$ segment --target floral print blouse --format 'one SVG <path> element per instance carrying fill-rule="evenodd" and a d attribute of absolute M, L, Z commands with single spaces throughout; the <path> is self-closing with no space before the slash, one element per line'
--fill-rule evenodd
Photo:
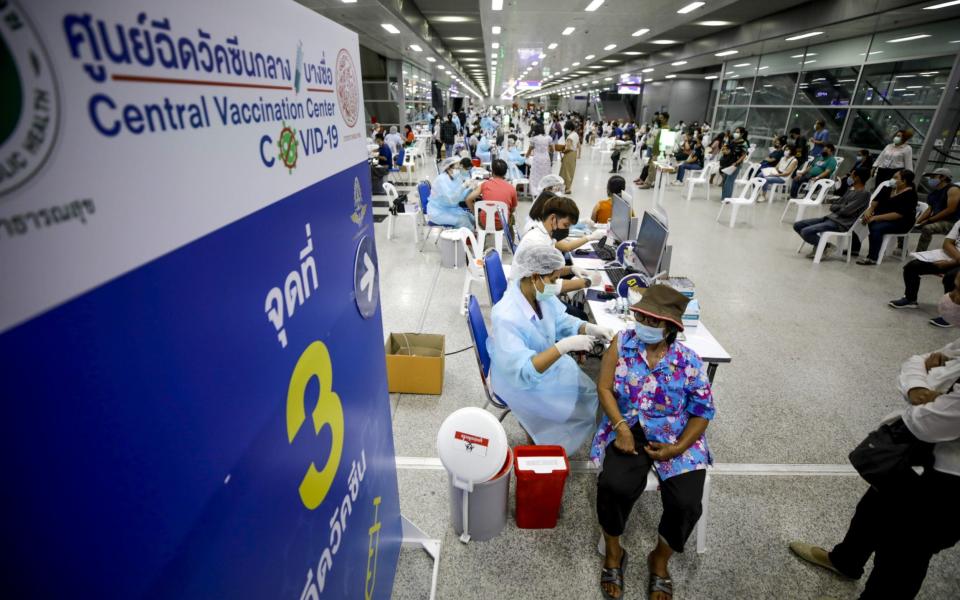
<path fill-rule="evenodd" d="M 716 413 L 710 385 L 704 365 L 697 354 L 677 341 L 672 344 L 661 361 L 651 370 L 646 361 L 646 346 L 636 338 L 635 330 L 627 329 L 618 335 L 618 362 L 616 367 L 614 386 L 620 412 L 630 428 L 639 422 L 648 440 L 673 444 L 679 439 L 691 416 L 713 419 Z M 702 436 L 684 452 L 668 461 L 655 461 L 654 466 L 661 480 L 694 470 L 705 469 L 713 462 L 705 437 Z M 614 441 L 616 434 L 608 417 L 604 415 L 594 438 L 590 457 L 599 467 L 602 463 L 607 446 Z"/>

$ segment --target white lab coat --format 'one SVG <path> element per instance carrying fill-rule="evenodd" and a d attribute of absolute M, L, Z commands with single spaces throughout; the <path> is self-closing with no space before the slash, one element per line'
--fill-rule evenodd
<path fill-rule="evenodd" d="M 566 314 L 564 306 L 556 297 L 539 303 L 543 318 L 539 318 L 520 290 L 518 283 L 512 281 L 504 296 L 492 309 L 492 333 L 486 344 L 491 358 L 490 382 L 493 390 L 509 407 L 536 444 L 562 445 L 570 456 L 590 439 L 595 429 L 598 404 L 596 385 L 580 368 L 572 357 L 565 355 L 541 374 L 532 365 L 533 356 L 550 348 L 560 339 L 577 334 L 584 321 Z"/>

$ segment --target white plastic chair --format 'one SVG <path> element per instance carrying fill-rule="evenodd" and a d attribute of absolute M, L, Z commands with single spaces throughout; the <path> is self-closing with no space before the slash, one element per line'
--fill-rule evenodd
<path fill-rule="evenodd" d="M 402 167 L 402 171 L 404 175 L 405 181 L 409 186 L 414 180 L 414 174 L 418 171 L 417 156 L 414 148 L 410 148 L 405 153 Z"/>
<path fill-rule="evenodd" d="M 881 264 L 883 259 L 887 252 L 891 242 L 903 239 L 903 247 L 900 256 L 901 262 L 904 262 L 908 253 L 907 249 L 909 236 L 912 232 L 913 226 L 906 233 L 892 234 L 886 234 L 883 238 L 877 262 L 877 266 Z M 915 215 L 915 221 L 928 208 L 928 204 L 924 202 L 919 202 L 917 208 Z"/>
<path fill-rule="evenodd" d="M 706 538 L 706 533 L 709 517 L 709 499 L 711 484 L 711 468 L 707 468 L 706 472 L 701 501 L 702 509 L 702 513 L 696 525 L 696 552 L 701 555 L 707 551 Z M 660 483 L 652 467 L 648 473 L 644 492 L 659 491 Z M 597 548 L 600 555 L 605 557 L 605 540 L 603 534 L 601 533 Z"/>
<path fill-rule="evenodd" d="M 764 178 L 757 177 L 750 180 L 739 197 L 724 198 L 721 202 L 721 206 L 716 221 L 719 222 L 724 208 L 729 205 L 731 208 L 731 214 L 729 222 L 729 227 L 734 228 L 738 211 L 741 206 L 755 205 L 758 197 L 766 181 Z"/>
<path fill-rule="evenodd" d="M 474 281 L 485 282 L 483 261 L 482 256 L 483 252 L 474 235 L 469 228 L 459 228 L 460 242 L 463 248 L 466 258 L 466 266 L 464 283 L 462 293 L 459 299 L 459 308 L 461 316 L 466 314 L 466 303 L 471 293 L 471 286 Z"/>
<path fill-rule="evenodd" d="M 600 163 L 602 164 L 605 158 L 609 159 L 613 152 L 613 148 L 614 142 L 613 138 L 603 138 L 601 141 L 601 146 L 599 155 L 600 159 Z"/>
<path fill-rule="evenodd" d="M 735 180 L 733 189 L 736 194 L 737 190 L 744 187 L 753 179 L 760 174 L 760 163 L 756 162 L 747 162 L 742 165 L 737 179 Z"/>
<path fill-rule="evenodd" d="M 496 225 L 497 216 L 504 204 L 500 202 L 484 201 L 476 201 L 474 204 L 474 213 L 476 225 L 476 237 L 480 244 L 479 253 L 485 246 L 487 235 L 492 235 L 494 239 L 494 246 L 497 252 L 502 256 L 503 237 L 504 235 L 503 230 L 497 230 Z M 482 220 L 480 215 L 481 211 L 484 215 Z M 485 224 L 481 227 L 481 219 Z"/>
<path fill-rule="evenodd" d="M 689 203 L 691 199 L 694 187 L 701 184 L 705 190 L 706 198 L 709 202 L 710 194 L 710 187 L 709 183 L 711 176 L 719 171 L 719 163 L 715 161 L 705 163 L 704 168 L 687 174 L 685 178 L 684 183 L 687 189 L 686 199 Z"/>
<path fill-rule="evenodd" d="M 868 234 L 868 227 L 860 221 L 869 208 L 869 203 L 868 206 L 856 219 L 853 226 L 847 232 L 837 232 L 829 231 L 821 232 L 813 263 L 818 264 L 820 263 L 827 244 L 833 240 L 837 241 L 836 245 L 847 252 L 846 262 L 849 264 L 852 258 L 852 239 L 855 234 L 862 241 L 866 241 Z M 871 195 L 870 202 L 871 204 L 883 188 L 883 186 L 878 186 Z M 797 251 L 801 251 L 805 243 L 802 239 Z"/>
<path fill-rule="evenodd" d="M 801 220 L 807 207 L 820 206 L 824 201 L 829 191 L 834 186 L 834 181 L 830 179 L 822 179 L 816 181 L 813 186 L 808 188 L 804 198 L 789 199 L 781 216 L 780 222 L 783 222 L 790 207 L 796 204 L 797 208 L 797 214 L 794 222 Z"/>
<path fill-rule="evenodd" d="M 419 203 L 407 202 L 405 207 L 406 211 L 402 213 L 390 214 L 388 220 L 388 229 L 387 234 L 388 240 L 392 240 L 395 228 L 395 223 L 398 218 L 405 218 L 410 220 L 412 227 L 415 244 L 419 244 L 419 229 L 421 225 L 421 212 Z M 390 183 L 384 183 L 383 187 L 386 193 L 389 207 L 392 207 L 394 199 L 398 198 L 399 194 L 394 185 Z"/>

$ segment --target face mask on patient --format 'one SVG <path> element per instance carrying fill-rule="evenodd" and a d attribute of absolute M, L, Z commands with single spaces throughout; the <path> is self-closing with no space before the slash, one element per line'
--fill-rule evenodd
<path fill-rule="evenodd" d="M 639 340 L 646 344 L 656 344 L 664 340 L 664 330 L 660 328 L 650 326 L 640 323 L 635 323 L 635 331 Z"/>

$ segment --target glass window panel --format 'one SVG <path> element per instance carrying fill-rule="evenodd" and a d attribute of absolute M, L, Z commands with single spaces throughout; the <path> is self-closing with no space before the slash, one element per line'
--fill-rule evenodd
<path fill-rule="evenodd" d="M 856 84 L 859 67 L 842 67 L 842 68 L 807 71 L 802 74 L 802 78 L 797 90 L 795 104 L 802 106 L 818 105 L 841 106 L 849 105 L 854 92 Z"/>
<path fill-rule="evenodd" d="M 868 63 L 894 60 L 904 58 L 940 54 L 946 52 L 956 52 L 960 37 L 960 20 L 955 19 L 950 21 L 936 22 L 919 25 L 876 34 L 867 59 Z M 890 41 L 921 35 L 926 37 L 899 42 Z"/>
<path fill-rule="evenodd" d="M 794 108 L 791 112 L 787 131 L 795 127 L 799 128 L 808 139 L 812 139 L 814 132 L 814 124 L 817 119 L 822 119 L 829 134 L 827 142 L 837 144 L 838 135 L 842 129 L 843 123 L 849 111 L 845 108 L 824 107 L 820 108 Z"/>
<path fill-rule="evenodd" d="M 900 129 L 912 130 L 914 134 L 908 143 L 914 148 L 914 157 L 918 155 L 921 146 L 928 132 L 934 109 L 920 109 L 902 108 L 900 109 L 855 109 L 843 143 L 846 146 L 869 149 L 873 151 L 879 151 L 890 142 L 895 132 Z"/>
<path fill-rule="evenodd" d="M 770 139 L 776 135 L 782 134 L 790 111 L 788 108 L 773 108 L 751 107 L 749 113 L 746 127 L 749 133 L 749 138 L 753 141 L 764 139 Z"/>
<path fill-rule="evenodd" d="M 746 118 L 747 109 L 740 107 L 720 107 L 717 113 L 717 122 L 713 127 L 714 130 L 731 130 L 737 126 L 743 125 Z"/>
<path fill-rule="evenodd" d="M 943 92 L 952 67 L 953 55 L 929 58 L 866 65 L 863 70 L 863 75 L 854 103 L 861 105 L 888 106 L 893 105 L 937 105 Z"/>
<path fill-rule="evenodd" d="M 720 100 L 720 104 L 745 105 L 749 103 L 754 80 L 754 77 L 741 77 L 736 74 L 727 74 L 721 88 Z"/>
<path fill-rule="evenodd" d="M 829 43 L 811 46 L 806 49 L 804 61 L 804 69 L 826 69 L 861 64 L 870 42 L 870 36 L 863 36 Z"/>
<path fill-rule="evenodd" d="M 752 104 L 757 105 L 790 105 L 797 83 L 797 73 L 784 73 L 757 77 L 753 95 Z"/>
<path fill-rule="evenodd" d="M 373 82 L 363 81 L 363 97 L 367 100 L 386 100 L 388 97 L 387 86 L 387 82 Z"/>
<path fill-rule="evenodd" d="M 770 54 L 762 56 L 759 62 L 758 75 L 765 76 L 788 73 L 795 73 L 800 70 L 803 62 L 804 51 L 802 49 L 794 50 Z"/>
<path fill-rule="evenodd" d="M 379 123 L 388 125 L 393 124 L 399 124 L 400 120 L 399 108 L 398 104 L 391 102 L 373 102 L 365 101 L 366 118 L 367 122 L 371 122 L 371 118 L 374 116 Z"/>

